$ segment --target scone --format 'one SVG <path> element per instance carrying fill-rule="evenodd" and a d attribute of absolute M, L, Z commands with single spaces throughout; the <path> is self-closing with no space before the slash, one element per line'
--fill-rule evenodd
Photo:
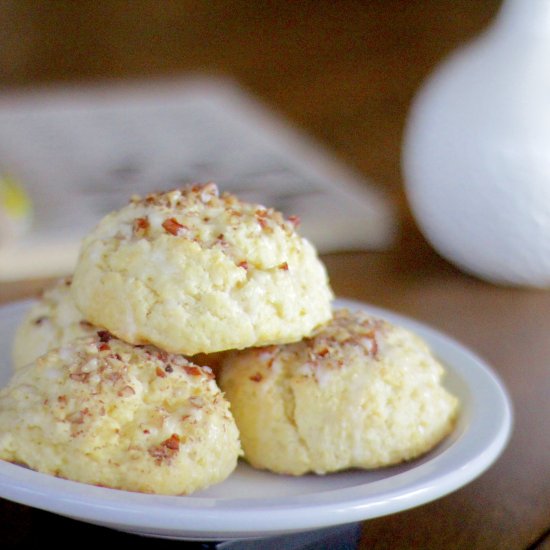
<path fill-rule="evenodd" d="M 235 469 L 240 450 L 238 432 L 226 401 L 213 379 L 210 369 L 194 365 L 181 356 L 172 355 L 151 346 L 135 347 L 113 338 L 104 330 L 94 336 L 80 339 L 40 357 L 37 361 L 17 370 L 8 386 L 0 391 L 0 458 L 26 465 L 38 471 L 77 481 L 132 491 L 178 495 L 187 494 L 225 479 Z"/>
<path fill-rule="evenodd" d="M 18 328 L 13 345 L 13 364 L 16 369 L 33 361 L 48 351 L 61 346 L 78 338 L 94 334 L 97 329 L 85 320 L 74 304 L 70 290 L 71 278 L 60 279 L 52 288 L 45 291 L 41 298 L 29 311 Z"/>
<path fill-rule="evenodd" d="M 421 339 L 407 331 L 364 313 L 340 310 L 335 312 L 334 319 L 313 336 L 299 343 L 246 350 L 227 355 L 220 378 L 220 385 L 230 403 L 240 433 L 245 457 L 253 466 L 279 473 L 298 475 L 310 472 L 321 474 L 349 468 L 374 468 L 391 465 L 417 457 L 433 447 L 452 430 L 457 410 L 457 400 L 440 385 L 444 370 Z"/>
<path fill-rule="evenodd" d="M 136 344 L 150 343 L 170 352 L 188 355 L 300 340 L 331 317 L 331 294 L 325 270 L 312 245 L 296 233 L 296 220 L 286 220 L 277 211 L 241 201 L 229 194 L 219 196 L 216 184 L 205 184 L 134 199 L 125 207 L 105 217 L 83 243 L 73 281 L 73 294 L 78 307 L 90 322 L 106 328 L 121 339 Z"/>

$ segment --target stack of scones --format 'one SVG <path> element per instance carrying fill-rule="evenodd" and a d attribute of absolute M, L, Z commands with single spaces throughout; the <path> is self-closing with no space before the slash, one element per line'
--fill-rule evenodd
<path fill-rule="evenodd" d="M 235 468 L 241 454 L 252 466 L 282 474 L 327 473 L 350 468 L 377 468 L 413 459 L 430 450 L 452 430 L 457 413 L 457 400 L 440 384 L 444 371 L 424 342 L 410 332 L 361 311 L 334 310 L 326 271 L 313 246 L 298 234 L 299 220 L 269 208 L 244 202 L 209 183 L 132 199 L 127 206 L 106 216 L 83 242 L 74 275 L 46 291 L 19 326 L 14 346 L 14 374 L 8 386 L 0 391 L 0 457 L 52 475 L 101 486 L 158 494 L 188 494 L 225 480 Z"/>

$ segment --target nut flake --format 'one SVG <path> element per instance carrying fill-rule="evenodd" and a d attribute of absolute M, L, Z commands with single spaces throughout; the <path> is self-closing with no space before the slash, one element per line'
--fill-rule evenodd
<path fill-rule="evenodd" d="M 134 389 L 131 386 L 127 385 L 117 392 L 118 397 L 130 397 L 136 393 Z"/>
<path fill-rule="evenodd" d="M 161 378 L 165 378 L 166 376 L 166 372 L 158 366 L 157 366 L 155 371 L 157 376 Z"/>
<path fill-rule="evenodd" d="M 187 365 L 183 366 L 183 368 L 188 375 L 195 376 L 199 376 L 203 373 L 200 367 L 192 365 Z"/>
<path fill-rule="evenodd" d="M 175 236 L 180 236 L 186 230 L 189 228 L 180 223 L 174 218 L 169 218 L 162 223 L 162 227 L 166 230 L 165 231 Z"/>
<path fill-rule="evenodd" d="M 300 226 L 301 222 L 301 220 L 299 216 L 293 215 L 288 217 L 288 221 L 296 228 L 297 228 Z"/>
<path fill-rule="evenodd" d="M 113 337 L 109 331 L 104 330 L 100 330 L 96 333 L 99 337 L 100 342 L 104 343 L 108 343 Z"/>
<path fill-rule="evenodd" d="M 69 377 L 72 380 L 80 382 L 85 383 L 87 382 L 90 376 L 90 373 L 79 371 L 81 372 L 75 372 L 70 374 Z"/>
<path fill-rule="evenodd" d="M 159 445 L 149 448 L 148 453 L 154 458 L 157 465 L 161 465 L 163 463 L 170 463 L 174 457 L 179 453 L 180 439 L 177 434 L 172 434 L 172 436 L 159 444 Z"/>
<path fill-rule="evenodd" d="M 133 223 L 133 234 L 136 236 L 141 237 L 145 236 L 150 226 L 149 220 L 146 216 L 141 218 L 136 218 Z"/>

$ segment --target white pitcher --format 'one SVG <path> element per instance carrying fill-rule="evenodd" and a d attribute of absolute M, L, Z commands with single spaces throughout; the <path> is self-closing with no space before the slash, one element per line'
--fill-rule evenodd
<path fill-rule="evenodd" d="M 427 82 L 413 104 L 405 136 L 403 151 L 403 168 L 406 192 L 414 215 L 422 232 L 439 253 L 466 271 L 496 283 L 550 288 L 550 0 L 506 0 L 490 28 L 475 41 L 453 54 Z"/>

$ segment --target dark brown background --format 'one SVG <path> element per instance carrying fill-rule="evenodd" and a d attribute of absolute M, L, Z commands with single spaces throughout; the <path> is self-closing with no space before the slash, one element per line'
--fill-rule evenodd
<path fill-rule="evenodd" d="M 505 549 L 550 547 L 546 537 L 550 525 L 550 438 L 547 424 L 549 416 L 550 298 L 546 291 L 497 288 L 460 273 L 432 252 L 415 228 L 405 202 L 400 172 L 401 137 L 409 105 L 419 84 L 445 54 L 487 25 L 500 4 L 494 0 L 338 1 L 251 2 L 247 1 L 177 2 L 148 1 L 44 2 L 24 0 L 0 0 L 0 86 L 15 91 L 40 84 L 181 75 L 192 71 L 230 75 L 268 104 L 333 150 L 336 156 L 376 181 L 397 203 L 403 230 L 395 247 L 387 252 L 343 253 L 325 257 L 335 291 L 340 295 L 361 299 L 414 316 L 450 333 L 490 361 L 508 385 L 516 410 L 516 428 L 510 445 L 496 465 L 472 484 L 438 501 L 407 512 L 367 522 L 363 531 L 362 548 L 464 548 Z M 79 523 L 3 501 L 0 540 L 8 542 L 126 541 L 145 545 L 148 541 Z M 0 285 L 0 302 L 28 295 L 43 285 L 44 281 Z"/>
<path fill-rule="evenodd" d="M 288 118 L 328 145 L 343 159 L 400 197 L 399 151 L 402 131 L 409 104 L 421 81 L 446 53 L 484 27 L 495 13 L 499 3 L 491 0 L 355 1 L 290 1 L 278 2 L 222 1 L 70 1 L 2 0 L 0 4 L 0 85 L 5 86 L 26 86 L 63 81 L 75 82 L 174 75 L 189 72 L 205 72 L 230 75 Z"/>

